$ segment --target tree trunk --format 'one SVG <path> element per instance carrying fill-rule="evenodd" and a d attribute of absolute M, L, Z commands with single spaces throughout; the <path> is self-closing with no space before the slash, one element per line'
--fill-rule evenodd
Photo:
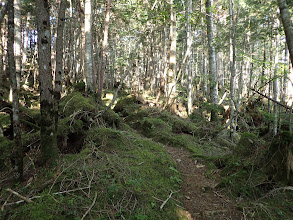
<path fill-rule="evenodd" d="M 188 80 L 187 93 L 188 91 L 187 98 L 188 115 L 190 115 L 192 112 L 193 101 L 192 98 L 192 89 L 193 91 L 192 82 L 192 61 L 191 50 L 188 48 L 191 48 L 192 42 L 191 22 L 192 4 L 192 0 L 188 0 L 187 5 L 188 6 L 187 13 L 187 50 L 189 49 L 187 56 L 188 56 L 187 66 Z"/>
<path fill-rule="evenodd" d="M 60 0 L 59 9 L 58 19 L 57 28 L 56 49 L 56 60 L 55 79 L 54 98 L 55 118 L 55 124 L 57 130 L 58 122 L 58 107 L 61 95 L 62 85 L 62 78 L 64 73 L 63 60 L 63 36 L 64 30 L 65 18 L 66 0 Z"/>
<path fill-rule="evenodd" d="M 277 34 L 276 41 L 276 46 L 275 63 L 274 73 L 273 90 L 273 96 L 274 100 L 278 101 L 278 89 L 279 91 L 278 84 L 278 79 L 277 74 L 278 76 L 278 71 L 279 53 L 279 40 L 280 36 L 278 35 Z M 274 115 L 273 130 L 273 134 L 275 135 L 277 134 L 278 126 L 278 110 L 277 112 L 278 107 L 277 103 L 274 103 Z"/>
<path fill-rule="evenodd" d="M 216 105 L 218 100 L 218 83 L 216 67 L 216 55 L 214 43 L 214 36 L 213 17 L 212 6 L 213 0 L 206 0 L 206 13 L 207 31 L 208 43 L 209 63 L 209 68 L 210 88 L 210 100 L 212 104 Z M 211 109 L 211 121 L 215 121 L 217 118 L 217 111 L 213 109 L 212 111 Z"/>
<path fill-rule="evenodd" d="M 85 0 L 85 21 L 84 25 L 85 29 L 85 62 L 84 60 L 85 65 L 86 83 L 86 90 L 89 92 L 93 92 L 95 91 L 94 87 L 93 74 L 93 69 L 92 50 L 92 42 L 93 44 L 92 37 L 92 0 Z"/>
<path fill-rule="evenodd" d="M 14 49 L 20 49 L 20 40 L 15 38 L 22 33 L 15 33 L 15 31 L 19 31 L 19 28 L 16 28 L 16 25 L 20 25 L 19 16 L 17 19 L 14 15 L 19 15 L 20 11 L 20 5 L 17 4 L 20 2 L 13 2 L 12 0 L 8 2 L 8 43 L 7 47 L 8 51 L 8 58 L 10 77 L 12 92 L 13 101 L 12 102 L 12 110 L 13 118 L 12 116 L 13 134 L 14 145 L 13 154 L 13 159 L 15 163 L 16 178 L 21 182 L 23 178 L 23 151 L 21 141 L 21 135 L 19 113 L 19 85 L 17 82 L 17 73 L 16 71 L 20 69 L 20 63 L 18 63 L 19 66 L 16 67 Z M 15 54 L 20 54 L 18 50 Z"/>
<path fill-rule="evenodd" d="M 291 63 L 293 66 L 293 28 L 291 18 L 291 14 L 289 10 L 287 5 L 286 0 L 278 0 L 278 4 L 280 11 L 281 16 L 284 29 L 286 37 L 286 41 L 288 46 L 288 48 L 290 55 Z"/>
<path fill-rule="evenodd" d="M 169 63 L 168 76 L 167 80 L 168 86 L 168 92 L 167 103 L 173 112 L 177 112 L 176 101 L 175 102 L 176 96 L 176 80 L 175 76 L 176 68 L 176 42 L 177 38 L 176 27 L 176 13 L 174 13 L 174 9 L 173 0 L 170 0 L 170 46 Z"/>
<path fill-rule="evenodd" d="M 36 11 L 38 38 L 38 57 L 39 69 L 40 91 L 40 97 L 41 119 L 41 154 L 41 165 L 49 164 L 55 164 L 58 154 L 56 138 L 56 134 L 54 122 L 54 118 L 53 97 L 52 73 L 51 58 L 51 40 L 50 23 L 49 16 L 50 6 L 48 0 L 36 0 Z"/>
<path fill-rule="evenodd" d="M 104 34 L 102 46 L 101 57 L 101 67 L 99 68 L 98 83 L 98 99 L 101 99 L 102 97 L 102 93 L 104 78 L 105 71 L 106 65 L 106 55 L 108 44 L 108 32 L 109 28 L 110 14 L 111 0 L 107 0 L 106 3 L 105 21 L 104 28 Z"/>

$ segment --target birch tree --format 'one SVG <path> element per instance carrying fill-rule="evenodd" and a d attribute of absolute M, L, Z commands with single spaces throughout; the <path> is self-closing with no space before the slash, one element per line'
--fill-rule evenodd
<path fill-rule="evenodd" d="M 192 87 L 193 89 L 192 82 L 192 59 L 191 52 L 189 49 L 187 56 L 188 56 L 187 69 L 188 81 L 188 85 L 187 94 L 188 92 L 187 99 L 188 114 L 190 115 L 192 112 L 192 102 L 193 104 L 192 95 Z M 192 41 L 191 22 L 192 4 L 192 0 L 188 0 L 187 3 L 187 43 L 187 51 L 190 47 L 191 48 Z"/>
<path fill-rule="evenodd" d="M 85 0 L 85 21 L 84 25 L 85 29 L 85 64 L 86 84 L 86 89 L 87 91 L 92 92 L 95 90 L 94 85 L 93 69 L 92 50 L 92 43 L 93 45 L 92 36 L 92 0 Z"/>
<path fill-rule="evenodd" d="M 176 28 L 176 14 L 174 10 L 173 0 L 170 0 L 170 46 L 169 63 L 168 76 L 167 80 L 168 86 L 168 98 L 167 96 L 169 106 L 170 106 L 173 112 L 174 112 L 178 111 L 174 104 L 176 96 L 176 80 L 175 76 L 176 66 L 176 41 L 177 37 Z"/>

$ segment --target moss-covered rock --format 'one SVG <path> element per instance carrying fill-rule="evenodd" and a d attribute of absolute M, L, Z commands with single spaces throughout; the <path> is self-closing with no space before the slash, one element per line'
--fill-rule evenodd
<path fill-rule="evenodd" d="M 237 156 L 245 158 L 250 156 L 250 155 L 254 154 L 257 149 L 257 137 L 255 134 L 246 132 L 242 134 L 240 139 L 237 145 L 233 151 Z"/>
<path fill-rule="evenodd" d="M 138 112 L 138 111 L 140 107 L 139 102 L 137 101 L 135 96 L 131 95 L 128 96 L 119 100 L 115 106 L 113 110 L 117 113 L 121 114 L 124 118 L 125 117 L 129 115 L 134 112 Z"/>
<path fill-rule="evenodd" d="M 62 98 L 59 105 L 59 111 L 62 116 L 67 117 L 75 113 L 84 111 L 92 113 L 96 113 L 97 112 L 97 108 L 94 97 L 85 97 L 79 92 L 74 92 L 70 94 L 69 95 Z"/>
<path fill-rule="evenodd" d="M 108 109 L 107 111 L 102 114 L 102 118 L 103 118 L 107 125 L 113 128 L 119 128 L 121 121 L 121 120 L 118 114 L 113 111 L 112 109 Z"/>
<path fill-rule="evenodd" d="M 266 167 L 267 172 L 271 177 L 271 178 L 275 180 L 285 182 L 283 183 L 293 185 L 293 133 L 287 132 L 283 132 L 275 136 L 267 152 L 266 159 L 268 165 Z"/>

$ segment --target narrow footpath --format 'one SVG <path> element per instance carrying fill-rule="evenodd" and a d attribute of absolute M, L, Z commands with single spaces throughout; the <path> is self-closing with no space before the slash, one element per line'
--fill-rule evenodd
<path fill-rule="evenodd" d="M 188 220 L 223 220 L 227 219 L 234 220 L 240 220 L 244 218 L 240 210 L 237 209 L 237 202 L 230 199 L 225 196 L 223 191 L 219 190 L 215 188 L 217 181 L 213 179 L 206 177 L 207 167 L 198 160 L 192 158 L 191 154 L 188 150 L 181 148 L 177 148 L 173 147 L 165 146 L 166 149 L 173 159 L 178 165 L 178 171 L 182 174 L 183 178 L 181 185 L 181 193 L 183 196 L 182 200 L 184 208 L 186 209 L 186 213 L 184 214 Z"/>

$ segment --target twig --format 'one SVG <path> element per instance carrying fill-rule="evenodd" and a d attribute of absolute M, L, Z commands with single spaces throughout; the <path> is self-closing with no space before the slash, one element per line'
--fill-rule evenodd
<path fill-rule="evenodd" d="M 64 172 L 78 161 L 80 160 L 80 158 L 78 159 L 71 164 L 60 173 L 58 175 L 55 179 L 52 185 L 49 190 L 49 194 L 48 192 L 49 195 L 51 191 L 55 184 L 57 180 L 63 173 Z"/>
<path fill-rule="evenodd" d="M 171 192 L 168 197 L 162 204 L 160 207 L 160 210 L 162 210 L 168 201 L 172 196 L 174 192 L 171 190 Z"/>
<path fill-rule="evenodd" d="M 84 219 L 93 207 L 96 201 L 98 193 L 97 192 L 96 190 L 94 199 L 91 205 L 81 219 L 82 220 Z"/>
<path fill-rule="evenodd" d="M 276 188 L 272 190 L 262 197 L 260 198 L 262 199 L 266 198 L 270 196 L 279 191 L 283 191 L 283 192 L 287 190 L 293 191 L 293 187 L 291 186 L 286 186 L 288 187 L 284 187 Z"/>
<path fill-rule="evenodd" d="M 53 195 L 63 194 L 72 192 L 81 190 L 90 188 L 87 186 L 88 187 L 79 188 L 70 190 L 64 191 L 53 193 Z M 21 200 L 11 203 L 6 203 L 6 206 L 17 204 L 19 204 L 25 202 L 25 200 Z M 34 196 L 30 198 L 28 199 L 31 200 L 43 197 L 44 196 Z"/>
<path fill-rule="evenodd" d="M 23 196 L 17 192 L 9 188 L 5 190 L 7 190 L 7 191 L 12 193 L 18 197 L 22 199 L 26 202 L 29 203 L 34 202 L 32 200 L 24 196 Z"/>
<path fill-rule="evenodd" d="M 1 211 L 4 211 L 4 207 L 5 207 L 8 201 L 12 195 L 13 194 L 10 194 L 4 203 L 1 208 Z"/>

